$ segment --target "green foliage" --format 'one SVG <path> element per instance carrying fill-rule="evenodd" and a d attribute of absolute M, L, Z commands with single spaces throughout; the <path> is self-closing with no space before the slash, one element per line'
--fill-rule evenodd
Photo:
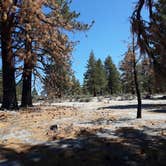
<path fill-rule="evenodd" d="M 120 92 L 121 88 L 120 77 L 120 75 L 115 65 L 115 63 L 114 65 L 111 58 L 109 55 L 106 59 L 104 65 L 103 64 L 101 60 L 101 59 L 96 60 L 92 51 L 90 54 L 90 56 L 88 61 L 87 70 L 84 76 L 85 76 L 84 79 L 83 91 L 85 94 L 89 94 L 94 96 L 99 95 L 110 94 L 114 94 Z"/>
<path fill-rule="evenodd" d="M 87 70 L 85 74 L 84 75 L 84 91 L 89 92 L 87 93 L 94 95 L 95 97 L 97 93 L 96 90 L 96 83 L 95 85 L 96 81 L 96 61 L 93 51 L 91 51 L 87 66 Z"/>
<path fill-rule="evenodd" d="M 78 81 L 73 73 L 71 80 L 71 84 L 70 88 L 69 95 L 76 96 L 81 94 L 81 88 L 79 80 Z"/>
<path fill-rule="evenodd" d="M 127 93 L 131 94 L 135 94 L 135 86 L 134 79 L 133 66 L 132 53 L 131 49 L 127 49 L 129 50 L 125 53 L 125 57 L 124 58 L 120 63 L 121 77 L 120 75 L 121 79 L 122 87 L 122 92 L 126 94 Z"/>
<path fill-rule="evenodd" d="M 71 83 L 70 78 L 72 74 L 71 69 L 71 65 L 69 60 L 65 58 L 63 60 L 63 65 L 59 64 L 59 62 L 55 62 L 54 60 L 50 60 L 50 62 L 45 68 L 44 88 L 44 90 L 48 97 L 54 98 L 60 98 L 67 94 L 69 94 L 68 93 L 70 89 Z"/>
<path fill-rule="evenodd" d="M 70 59 L 63 58 L 63 65 L 60 65 L 54 61 L 51 61 L 46 67 L 45 73 L 46 75 L 44 79 L 44 90 L 47 96 L 53 98 L 60 98 L 70 96 L 76 96 L 81 94 L 81 89 L 79 81 L 76 78 L 71 68 L 71 64 Z"/>
<path fill-rule="evenodd" d="M 137 70 L 138 80 L 140 84 L 140 89 L 142 94 L 143 93 L 150 95 L 155 92 L 155 81 L 154 74 L 153 70 L 151 73 L 150 68 L 150 66 L 146 64 L 145 66 L 143 61 L 142 61 L 138 64 L 137 65 Z"/>
<path fill-rule="evenodd" d="M 95 71 L 96 75 L 96 80 L 95 85 L 96 83 L 96 88 L 97 94 L 102 95 L 105 93 L 105 88 L 107 84 L 106 73 L 103 65 L 101 60 L 99 58 L 96 63 L 96 73 Z"/>
<path fill-rule="evenodd" d="M 119 72 L 116 67 L 112 60 L 112 59 L 109 55 L 105 60 L 104 64 L 105 66 L 106 75 L 107 79 L 108 83 L 107 81 L 106 91 L 110 94 L 115 94 L 119 92 L 120 92 L 121 89 L 120 76 Z"/>
<path fill-rule="evenodd" d="M 139 85 L 141 92 L 141 93 L 145 94 L 149 96 L 155 93 L 158 93 L 165 92 L 165 88 L 161 84 L 157 84 L 155 78 L 155 73 L 152 62 L 151 61 L 148 57 L 144 56 L 144 58 L 141 58 L 139 62 L 139 63 L 136 64 L 136 68 Z M 128 93 L 135 94 L 134 76 L 134 72 L 133 65 L 134 65 L 132 57 L 132 52 L 130 48 L 126 53 L 124 58 L 121 62 L 120 67 L 121 73 L 121 77 L 123 93 Z"/>

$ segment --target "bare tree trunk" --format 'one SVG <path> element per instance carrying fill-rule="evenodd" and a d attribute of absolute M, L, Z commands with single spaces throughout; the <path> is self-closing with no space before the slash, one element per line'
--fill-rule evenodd
<path fill-rule="evenodd" d="M 14 60 L 12 48 L 12 38 L 11 40 L 12 30 L 11 25 L 10 25 L 8 20 L 4 21 L 2 21 L 1 26 L 1 44 L 2 62 L 2 66 L 3 76 L 2 74 L 3 82 L 3 99 L 1 109 L 7 109 L 9 110 L 18 109 L 18 105 L 16 95 L 16 90 L 15 75 Z"/>
<path fill-rule="evenodd" d="M 30 107 L 34 106 L 32 104 L 32 89 L 31 85 L 32 79 L 32 70 L 33 66 L 32 63 L 32 59 L 31 54 L 32 48 L 31 41 L 30 43 L 27 39 L 26 44 L 26 46 L 27 56 L 25 60 L 24 61 L 24 68 L 22 78 L 23 81 L 22 94 L 21 107 Z M 31 57 L 28 57 L 29 56 Z"/>
<path fill-rule="evenodd" d="M 29 65 L 25 63 L 24 66 L 23 76 L 22 77 L 23 81 L 22 94 L 21 107 L 32 107 L 32 94 L 31 89 L 32 73 L 32 69 L 28 66 Z"/>
<path fill-rule="evenodd" d="M 134 35 L 133 33 L 133 38 L 132 45 L 133 49 L 132 47 L 133 53 L 133 67 L 134 79 L 136 92 L 138 104 L 137 109 L 137 118 L 142 118 L 142 105 L 141 94 L 139 86 L 138 78 L 136 66 L 137 61 L 136 63 L 135 47 Z"/>
<path fill-rule="evenodd" d="M 93 91 L 93 96 L 96 97 L 97 96 L 95 87 Z"/>
<path fill-rule="evenodd" d="M 134 71 L 134 75 L 135 85 L 137 97 L 138 104 L 137 109 L 137 118 L 142 118 L 142 103 L 140 90 L 138 80 L 136 66 L 136 62 L 134 62 L 134 69 L 133 67 Z"/>

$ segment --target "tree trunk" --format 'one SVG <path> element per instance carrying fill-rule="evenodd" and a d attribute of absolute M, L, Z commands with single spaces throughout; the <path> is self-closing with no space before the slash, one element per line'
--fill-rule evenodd
<path fill-rule="evenodd" d="M 27 53 L 26 58 L 24 61 L 24 68 L 22 78 L 23 81 L 22 94 L 21 107 L 30 107 L 34 106 L 32 104 L 32 90 L 31 86 L 32 78 L 32 67 L 33 69 L 32 60 L 31 53 L 32 49 L 31 42 L 30 42 L 27 40 L 25 45 Z"/>
<path fill-rule="evenodd" d="M 22 78 L 23 82 L 22 89 L 22 94 L 21 107 L 32 107 L 32 97 L 31 88 L 32 74 L 32 70 L 29 66 L 29 65 L 24 62 L 24 69 Z"/>
<path fill-rule="evenodd" d="M 136 63 L 134 63 L 134 75 L 135 85 L 137 97 L 138 104 L 137 109 L 137 118 L 142 118 L 142 108 L 141 93 L 140 92 L 138 80 L 136 68 Z"/>
<path fill-rule="evenodd" d="M 3 79 L 3 99 L 1 109 L 7 109 L 9 110 L 18 109 L 18 105 L 16 95 L 16 89 L 15 76 L 14 59 L 12 49 L 12 41 L 11 37 L 12 33 L 12 29 L 8 21 L 8 20 L 6 21 L 2 21 L 1 26 L 1 45 L 2 63 L 2 69 L 3 73 L 2 77 Z"/>
<path fill-rule="evenodd" d="M 153 79 L 148 79 L 148 94 L 151 98 L 152 92 L 152 86 L 153 86 L 151 82 L 152 80 Z"/>
<path fill-rule="evenodd" d="M 135 49 L 134 34 L 133 35 L 133 39 L 132 43 L 133 51 L 133 65 L 134 79 L 136 92 L 138 104 L 137 109 L 137 118 L 142 118 L 142 105 L 141 94 L 139 86 L 138 77 L 137 73 L 136 64 L 137 63 L 136 60 Z"/>
<path fill-rule="evenodd" d="M 112 84 L 111 85 L 111 89 L 110 87 L 111 93 L 111 95 L 113 95 L 113 91 Z"/>
<path fill-rule="evenodd" d="M 96 89 L 94 87 L 93 92 L 93 96 L 96 97 L 97 96 L 96 92 Z"/>

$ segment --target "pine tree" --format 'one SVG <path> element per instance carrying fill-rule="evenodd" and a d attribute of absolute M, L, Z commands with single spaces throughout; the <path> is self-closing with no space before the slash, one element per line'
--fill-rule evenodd
<path fill-rule="evenodd" d="M 98 59 L 96 63 L 96 68 L 95 72 L 96 70 L 96 76 L 95 74 L 96 79 L 95 83 L 96 87 L 96 90 L 97 94 L 102 95 L 105 93 L 105 88 L 107 84 L 106 75 L 106 73 L 103 65 L 101 59 Z"/>
<path fill-rule="evenodd" d="M 150 59 L 145 57 L 140 63 L 140 64 L 137 65 L 138 77 L 140 84 L 140 88 L 142 93 L 144 93 L 148 96 L 150 97 L 154 92 L 156 92 L 155 78 L 154 69 L 151 62 L 150 63 Z"/>
<path fill-rule="evenodd" d="M 88 62 L 87 66 L 87 70 L 84 75 L 84 79 L 83 90 L 84 93 L 89 93 L 89 94 L 94 96 L 99 95 L 103 95 L 105 92 L 105 88 L 107 83 L 105 70 L 104 67 L 103 63 L 102 63 L 101 59 L 96 60 L 94 55 L 93 51 L 91 51 Z"/>
<path fill-rule="evenodd" d="M 25 19 L 23 19 L 22 23 L 25 24 L 25 35 L 26 33 L 25 42 L 25 48 L 26 56 L 24 60 L 23 77 L 22 105 L 24 107 L 32 105 L 32 96 L 31 89 L 32 71 L 35 70 L 35 74 L 38 76 L 40 75 L 38 71 L 39 66 L 35 66 L 37 60 L 38 63 L 38 57 L 41 61 L 42 58 L 42 66 L 43 64 L 43 56 L 51 56 L 54 61 L 55 59 L 56 63 L 62 63 L 61 59 L 59 62 L 60 57 L 69 56 L 73 48 L 73 43 L 69 39 L 67 34 L 61 31 L 63 29 L 66 31 L 83 30 L 87 30 L 90 26 L 87 24 L 83 24 L 76 20 L 79 15 L 75 11 L 71 11 L 69 6 L 71 2 L 63 0 L 65 1 L 42 1 L 38 4 L 36 1 L 30 2 L 32 3 L 26 2 L 24 4 L 26 9 L 33 8 L 36 4 L 38 9 L 32 10 L 31 15 L 24 12 L 25 16 Z M 50 13 L 46 13 L 42 12 L 42 6 L 46 6 L 49 12 Z M 41 51 L 43 55 L 41 56 Z M 33 18 L 32 16 L 33 13 Z"/>
<path fill-rule="evenodd" d="M 61 98 L 68 94 L 69 92 L 69 90 L 72 84 L 71 81 L 71 77 L 72 73 L 70 60 L 69 60 L 65 58 L 63 60 L 62 58 L 59 60 L 63 61 L 63 65 L 61 65 L 62 63 L 57 62 L 57 63 L 53 60 L 52 59 L 51 63 L 46 66 L 45 71 L 46 77 L 45 75 L 44 82 L 44 88 L 46 93 L 48 97 L 53 98 Z"/>
<path fill-rule="evenodd" d="M 91 51 L 88 62 L 87 66 L 87 70 L 85 74 L 84 75 L 84 90 L 85 88 L 87 92 L 92 95 L 95 96 L 97 95 L 97 88 L 95 83 L 96 83 L 96 60 L 94 54 L 94 53 L 95 52 Z"/>
<path fill-rule="evenodd" d="M 83 30 L 87 30 L 91 27 L 87 24 L 83 24 L 77 20 L 79 14 L 74 11 L 71 11 L 69 6 L 71 2 L 65 0 L 61 1 L 50 1 L 46 0 L 38 1 L 26 1 L 28 0 L 17 1 L 9 0 L 11 1 L 2 0 L 0 3 L 0 29 L 1 49 L 2 55 L 3 77 L 3 99 L 2 108 L 7 109 L 16 109 L 17 106 L 15 75 L 16 66 L 15 62 L 18 62 L 17 66 L 17 70 L 22 73 L 23 86 L 22 89 L 22 98 L 21 105 L 25 107 L 32 105 L 32 95 L 31 91 L 32 73 L 39 77 L 41 76 L 38 69 L 46 63 L 47 57 L 51 57 L 56 60 L 64 56 L 69 56 L 73 48 L 73 42 L 69 40 L 67 33 L 64 32 L 68 31 Z M 49 11 L 42 10 L 46 7 Z"/>
<path fill-rule="evenodd" d="M 120 75 L 115 65 L 112 60 L 111 56 L 108 56 L 105 60 L 104 64 L 105 66 L 106 75 L 108 83 L 107 82 L 106 91 L 110 94 L 116 94 L 116 93 L 120 92 L 121 87 L 120 80 Z"/>
<path fill-rule="evenodd" d="M 125 56 L 124 58 L 120 63 L 121 76 L 122 88 L 122 92 L 124 93 L 128 93 L 135 94 L 135 87 L 134 80 L 133 67 L 133 63 L 131 55 L 132 53 L 130 47 L 126 53 L 125 52 Z"/>
<path fill-rule="evenodd" d="M 71 85 L 69 93 L 69 97 L 70 95 L 74 96 L 82 94 L 81 93 L 81 88 L 79 80 L 78 81 L 73 73 L 71 80 Z"/>

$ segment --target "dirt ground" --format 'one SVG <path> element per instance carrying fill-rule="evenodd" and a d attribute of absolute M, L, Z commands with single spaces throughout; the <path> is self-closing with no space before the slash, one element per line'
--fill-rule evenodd
<path fill-rule="evenodd" d="M 15 111 L 0 111 L 0 166 L 12 166 L 51 165 L 57 165 L 86 166 L 90 165 L 105 166 L 113 165 L 150 166 L 166 165 L 166 100 L 143 100 L 143 119 L 136 119 L 136 109 L 137 105 L 135 100 L 118 101 L 112 100 L 103 100 L 99 102 L 95 101 L 86 103 L 72 102 L 55 103 L 50 105 L 44 105 L 36 104 L 36 106 L 25 110 Z"/>

